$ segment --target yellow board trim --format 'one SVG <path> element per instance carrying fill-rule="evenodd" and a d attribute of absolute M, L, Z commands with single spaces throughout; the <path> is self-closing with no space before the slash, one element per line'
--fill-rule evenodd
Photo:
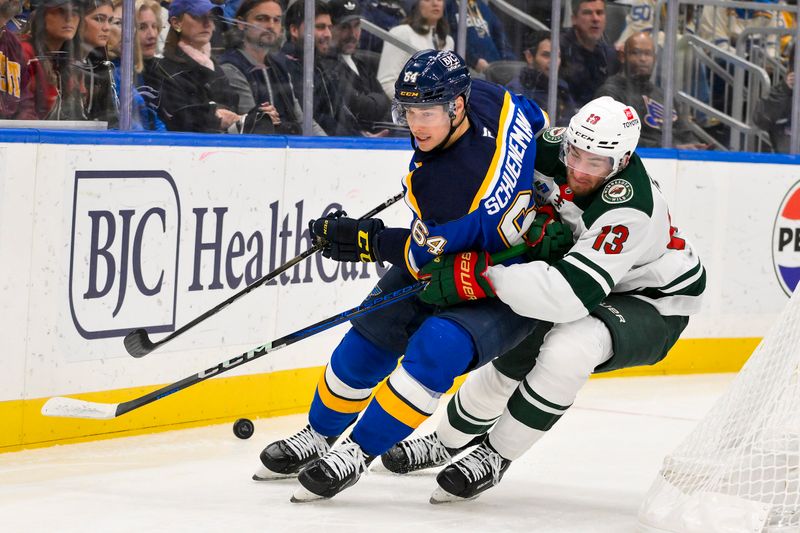
<path fill-rule="evenodd" d="M 390 388 L 387 383 L 383 383 L 378 389 L 375 394 L 375 399 L 386 412 L 404 424 L 412 428 L 416 428 L 430 416 L 422 414 L 410 406 L 393 392 Z"/>
<path fill-rule="evenodd" d="M 361 412 L 369 402 L 370 398 L 359 400 L 349 400 L 335 396 L 329 388 L 325 379 L 325 372 L 324 369 L 319 381 L 317 389 L 322 403 L 328 408 L 338 412 L 351 414 Z"/>
<path fill-rule="evenodd" d="M 47 398 L 0 401 L 0 452 L 125 436 L 143 434 L 231 421 L 239 417 L 260 418 L 307 412 L 323 367 L 311 367 L 254 375 L 214 378 L 112 420 L 104 421 L 44 417 L 39 413 Z M 663 362 L 653 366 L 631 368 L 598 375 L 594 377 L 646 376 L 703 373 L 737 372 L 760 342 L 760 338 L 728 338 L 724 339 L 681 339 Z M 155 385 L 101 392 L 72 394 L 68 396 L 90 401 L 114 403 L 130 400 L 163 386 Z M 460 378 L 454 388 L 462 383 Z"/>

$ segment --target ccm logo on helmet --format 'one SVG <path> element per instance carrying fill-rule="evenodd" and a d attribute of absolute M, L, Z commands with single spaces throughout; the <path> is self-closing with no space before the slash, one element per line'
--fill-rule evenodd
<path fill-rule="evenodd" d="M 400 91 L 399 95 L 402 96 L 415 97 L 419 96 L 420 93 L 415 91 Z"/>
<path fill-rule="evenodd" d="M 576 130 L 574 133 L 579 137 L 580 137 L 593 143 L 594 139 L 594 138 L 580 131 Z"/>

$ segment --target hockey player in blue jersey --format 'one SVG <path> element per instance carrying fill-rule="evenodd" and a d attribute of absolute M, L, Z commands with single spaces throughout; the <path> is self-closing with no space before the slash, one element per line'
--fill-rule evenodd
<path fill-rule="evenodd" d="M 534 218 L 533 169 L 537 134 L 547 126 L 547 117 L 535 104 L 496 85 L 471 79 L 463 59 L 452 52 L 428 50 L 416 53 L 405 65 L 395 85 L 393 120 L 410 128 L 414 153 L 404 182 L 405 199 L 414 216 L 410 228 L 386 228 L 380 219 L 355 220 L 337 212 L 311 223 L 311 233 L 327 242 L 322 254 L 337 261 L 386 261 L 393 265 L 368 297 L 390 292 L 413 283 L 423 266 L 443 254 L 473 249 L 486 250 L 471 257 L 474 275 L 462 281 L 462 291 L 491 291 L 480 271 L 491 265 L 489 254 L 521 243 Z M 318 383 L 309 414 L 309 424 L 295 435 L 268 445 L 260 455 L 262 466 L 253 477 L 260 480 L 297 475 L 301 485 L 291 501 L 307 501 L 332 497 L 356 482 L 372 460 L 409 435 L 434 412 L 441 395 L 451 387 L 455 378 L 508 351 L 534 330 L 537 321 L 518 315 L 498 299 L 484 299 L 478 304 L 439 309 L 412 297 L 356 320 L 334 352 Z M 363 412 L 348 438 L 331 448 L 334 442 Z"/>

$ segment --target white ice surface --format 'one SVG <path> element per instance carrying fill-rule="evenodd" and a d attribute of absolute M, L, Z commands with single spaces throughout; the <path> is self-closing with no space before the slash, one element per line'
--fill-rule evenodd
<path fill-rule="evenodd" d="M 0 531 L 4 533 L 65 532 L 357 532 L 388 531 L 423 533 L 431 531 L 476 532 L 520 531 L 542 533 L 622 533 L 635 531 L 638 506 L 659 468 L 663 457 L 690 431 L 732 379 L 729 375 L 590 380 L 575 404 L 546 437 L 512 465 L 501 483 L 472 502 L 431 506 L 427 500 L 435 485 L 435 472 L 422 472 L 402 477 L 375 471 L 332 500 L 305 504 L 289 503 L 296 479 L 256 483 L 249 479 L 258 466 L 258 453 L 268 443 L 291 433 L 305 425 L 305 415 L 256 420 L 254 437 L 245 441 L 235 438 L 229 424 L 102 441 L 0 454 Z M 436 420 L 430 420 L 420 431 L 430 431 Z"/>

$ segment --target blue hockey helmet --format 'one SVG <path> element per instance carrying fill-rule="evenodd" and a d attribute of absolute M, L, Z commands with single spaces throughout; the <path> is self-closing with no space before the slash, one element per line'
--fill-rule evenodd
<path fill-rule="evenodd" d="M 395 84 L 395 95 L 392 108 L 393 120 L 400 125 L 407 125 L 405 114 L 405 106 L 445 105 L 452 120 L 455 118 L 455 101 L 458 96 L 463 96 L 466 104 L 469 98 L 471 83 L 469 71 L 464 60 L 453 51 L 438 51 L 430 49 L 417 52 L 408 60 L 402 69 Z"/>

